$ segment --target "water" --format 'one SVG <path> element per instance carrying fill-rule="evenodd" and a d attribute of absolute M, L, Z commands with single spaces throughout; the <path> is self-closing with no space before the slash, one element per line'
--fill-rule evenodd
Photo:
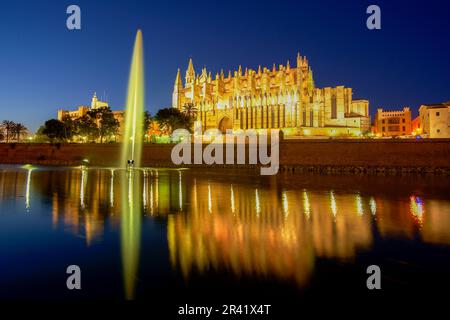
<path fill-rule="evenodd" d="M 301 297 L 320 296 L 324 293 L 349 292 L 355 296 L 366 292 L 366 267 L 371 264 L 380 265 L 382 272 L 382 286 L 385 292 L 413 292 L 450 284 L 450 212 L 449 181 L 444 177 L 386 177 L 297 175 L 261 176 L 243 171 L 223 170 L 209 171 L 156 169 L 134 170 L 132 189 L 125 181 L 130 177 L 122 170 L 36 167 L 0 166 L 0 298 L 103 298 L 152 300 L 157 302 L 184 303 L 191 301 L 225 303 L 232 295 L 234 303 L 254 302 L 297 301 Z M 82 291 L 66 290 L 66 267 L 73 264 L 80 265 L 82 272 Z"/>

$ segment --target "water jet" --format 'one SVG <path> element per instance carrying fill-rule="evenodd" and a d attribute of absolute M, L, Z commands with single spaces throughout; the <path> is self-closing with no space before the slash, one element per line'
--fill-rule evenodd
<path fill-rule="evenodd" d="M 141 163 L 141 159 L 144 125 L 144 72 L 142 31 L 138 30 L 136 35 L 128 83 L 128 90 L 125 113 L 125 122 L 124 137 L 122 147 L 120 168 L 127 164 L 129 167 L 132 161 L 133 166 L 140 167 Z"/>
<path fill-rule="evenodd" d="M 143 59 L 143 49 L 142 32 L 138 30 L 135 39 L 130 71 L 127 97 L 125 113 L 125 128 L 119 167 L 122 168 L 126 165 L 126 174 L 122 174 L 121 205 L 121 243 L 124 283 L 125 295 L 126 299 L 134 299 L 136 281 L 138 270 L 140 245 L 141 225 L 141 218 L 142 210 L 140 198 L 141 192 L 140 172 L 144 122 L 144 82 Z"/>

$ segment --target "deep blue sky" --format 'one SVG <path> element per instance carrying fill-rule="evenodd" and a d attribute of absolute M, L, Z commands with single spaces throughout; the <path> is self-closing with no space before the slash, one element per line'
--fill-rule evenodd
<path fill-rule="evenodd" d="M 0 3 L 0 120 L 7 119 L 23 122 L 33 131 L 48 118 L 56 117 L 57 108 L 71 108 L 81 104 L 89 104 L 94 90 L 100 98 L 105 91 L 114 110 L 124 105 L 132 47 L 136 29 L 141 28 L 144 35 L 146 79 L 146 106 L 153 113 L 161 107 L 170 106 L 174 78 L 178 67 L 185 71 L 189 56 L 193 58 L 196 71 L 205 66 L 214 74 L 221 69 L 236 69 L 239 64 L 245 67 L 257 68 L 258 64 L 269 67 L 290 61 L 293 66 L 298 49 L 308 57 L 318 86 L 346 85 L 354 89 L 354 98 L 369 98 L 372 115 L 377 107 L 391 109 L 409 105 L 415 110 L 420 104 L 450 100 L 450 1 L 323 1 L 319 0 L 265 1 L 101 1 L 97 0 L 83 1 L 1 1 Z M 66 27 L 66 7 L 71 4 L 80 5 L 82 13 L 82 31 L 69 31 Z M 366 28 L 366 9 L 369 4 L 378 4 L 382 11 L 382 30 L 371 31 Z"/>

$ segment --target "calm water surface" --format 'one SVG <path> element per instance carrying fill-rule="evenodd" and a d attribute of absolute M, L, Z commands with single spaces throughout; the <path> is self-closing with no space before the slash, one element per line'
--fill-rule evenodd
<path fill-rule="evenodd" d="M 180 303 L 206 300 L 220 303 L 232 292 L 235 297 L 269 303 L 274 298 L 295 299 L 327 292 L 350 292 L 357 294 L 366 292 L 366 267 L 375 264 L 381 266 L 383 290 L 390 292 L 408 292 L 448 285 L 450 276 L 450 183 L 447 177 L 420 177 L 330 176 L 282 174 L 276 177 L 264 177 L 243 171 L 211 171 L 147 169 L 128 176 L 121 170 L 102 169 L 58 168 L 23 166 L 0 166 L 0 297 L 17 298 L 86 298 L 149 299 L 169 297 Z M 73 264 L 79 265 L 82 271 L 82 291 L 66 290 L 66 267 Z"/>

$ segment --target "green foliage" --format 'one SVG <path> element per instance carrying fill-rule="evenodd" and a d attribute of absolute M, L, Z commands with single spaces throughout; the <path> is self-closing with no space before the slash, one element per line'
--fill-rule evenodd
<path fill-rule="evenodd" d="M 23 124 L 19 123 L 15 123 L 13 127 L 13 128 L 12 132 L 15 137 L 17 142 L 20 142 L 21 137 L 27 133 L 28 131 L 28 130 Z"/>
<path fill-rule="evenodd" d="M 46 121 L 42 130 L 42 134 L 48 137 L 51 142 L 59 141 L 63 141 L 67 139 L 66 135 L 66 131 L 63 122 L 56 119 L 51 119 L 47 121 Z"/>
<path fill-rule="evenodd" d="M 191 130 L 193 122 L 193 118 L 185 114 L 180 112 L 177 108 L 165 108 L 159 110 L 156 115 L 155 119 L 158 123 L 162 132 L 166 134 L 171 134 L 175 130 L 181 128 L 188 129 L 186 130 Z"/>
<path fill-rule="evenodd" d="M 63 135 L 67 138 L 66 139 L 70 140 L 72 139 L 76 129 L 75 126 L 75 124 L 71 117 L 67 115 L 63 117 L 62 122 L 64 125 L 65 134 Z"/>
<path fill-rule="evenodd" d="M 191 102 L 189 102 L 182 107 L 182 114 L 192 119 L 193 122 L 196 119 L 198 111 L 194 104 Z"/>
<path fill-rule="evenodd" d="M 21 137 L 26 134 L 28 130 L 24 125 L 20 123 L 16 123 L 12 121 L 6 120 L 4 120 L 0 125 L 0 133 L 2 137 L 0 140 L 4 140 L 5 139 L 7 143 L 11 140 L 16 140 L 14 141 L 20 142 Z"/>
<path fill-rule="evenodd" d="M 80 118 L 74 119 L 67 115 L 61 121 L 54 119 L 49 120 L 37 131 L 35 139 L 37 141 L 46 142 L 46 140 L 53 141 L 63 141 L 80 140 L 84 142 L 95 142 L 98 138 L 102 143 L 105 138 L 111 138 L 115 140 L 120 128 L 120 124 L 109 107 L 90 110 L 87 114 Z"/>
<path fill-rule="evenodd" d="M 89 115 L 85 115 L 85 116 L 79 118 L 74 121 L 75 123 L 75 133 L 80 136 L 85 141 L 92 141 L 96 139 L 99 135 L 99 132 L 98 127 L 93 118 Z"/>
<path fill-rule="evenodd" d="M 151 125 L 154 120 L 150 113 L 147 111 L 145 111 L 144 114 L 144 137 L 147 136 L 147 139 L 146 139 L 148 142 L 148 135 Z"/>
<path fill-rule="evenodd" d="M 3 130 L 5 137 L 7 143 L 8 143 L 13 134 L 13 129 L 15 125 L 15 124 L 13 121 L 5 120 L 1 123 L 2 132 Z"/>
<path fill-rule="evenodd" d="M 50 140 L 48 136 L 44 133 L 45 127 L 45 125 L 41 126 L 40 126 L 36 132 L 35 135 L 34 141 L 40 143 L 45 143 L 50 142 Z"/>
<path fill-rule="evenodd" d="M 120 125 L 119 121 L 115 118 L 113 113 L 112 112 L 109 108 L 106 108 L 100 115 L 100 125 L 98 129 L 99 131 L 100 142 L 102 143 L 104 137 L 112 136 L 116 137 L 119 131 Z"/>

